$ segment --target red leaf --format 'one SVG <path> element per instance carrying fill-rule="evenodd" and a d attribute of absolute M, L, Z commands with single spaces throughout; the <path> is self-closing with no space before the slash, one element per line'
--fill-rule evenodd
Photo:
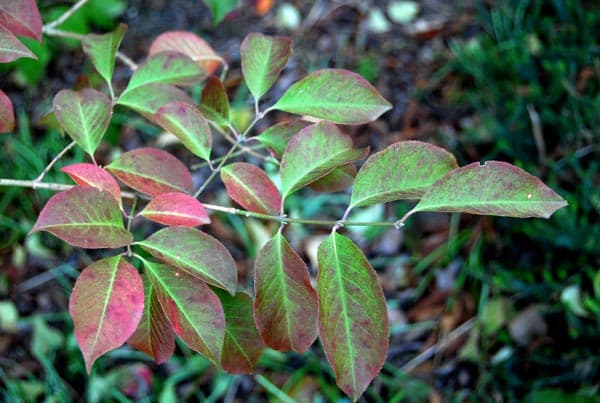
<path fill-rule="evenodd" d="M 35 0 L 3 0 L 0 4 L 0 24 L 6 27 L 16 35 L 24 36 L 41 41 L 42 37 L 42 23 L 38 9 Z"/>
<path fill-rule="evenodd" d="M 159 302 L 156 287 L 148 277 L 144 274 L 143 278 L 145 297 L 145 305 L 140 323 L 134 333 L 127 341 L 130 345 L 154 358 L 158 365 L 166 361 L 172 356 L 175 346 L 175 334 L 170 323 Z"/>
<path fill-rule="evenodd" d="M 37 57 L 25 46 L 20 42 L 14 34 L 2 25 L 0 23 L 0 63 L 8 63 L 23 57 L 37 59 Z"/>
<path fill-rule="evenodd" d="M 150 220 L 163 224 L 173 226 L 187 226 L 192 227 L 210 223 L 210 219 L 201 203 L 190 195 L 174 192 L 172 193 L 165 193 L 155 197 L 146 206 L 139 214 Z"/>
<path fill-rule="evenodd" d="M 70 176 L 76 184 L 83 186 L 90 186 L 98 189 L 107 191 L 115 197 L 121 207 L 122 201 L 120 187 L 114 178 L 107 172 L 103 169 L 93 164 L 87 163 L 77 163 L 59 169 Z"/>
<path fill-rule="evenodd" d="M 301 353 L 308 349 L 317 337 L 317 315 L 318 311 L 316 294 L 311 285 L 307 266 L 279 232 L 259 252 L 255 262 L 255 282 L 256 298 L 254 304 L 254 311 L 257 327 L 264 341 L 269 347 L 282 351 L 294 350 Z"/>
<path fill-rule="evenodd" d="M 233 163 L 222 168 L 220 174 L 229 196 L 243 207 L 248 210 L 259 213 L 276 215 L 280 213 L 281 197 L 278 190 L 273 183 L 268 177 L 264 171 L 254 165 L 246 163 Z"/>
<path fill-rule="evenodd" d="M 139 148 L 123 154 L 105 168 L 112 173 L 123 182 L 132 188 L 140 192 L 153 196 L 171 192 L 185 192 L 189 193 L 193 191 L 193 184 L 191 174 L 182 162 L 167 152 L 157 149 L 156 148 Z"/>
<path fill-rule="evenodd" d="M 12 103 L 6 94 L 0 89 L 0 133 L 5 133 L 13 131 L 15 122 L 14 117 L 14 113 Z"/>
<path fill-rule="evenodd" d="M 114 256 L 94 263 L 82 271 L 75 284 L 69 302 L 69 311 L 74 323 L 76 338 L 84 357 L 86 368 L 89 373 L 95 360 L 105 353 L 122 345 L 134 332 L 142 316 L 144 305 L 144 293 L 142 280 L 134 267 L 119 256 Z"/>
<path fill-rule="evenodd" d="M 123 227 L 123 218 L 116 201 L 110 193 L 91 187 L 84 187 L 78 186 L 69 190 L 58 193 L 49 200 L 40 213 L 36 222 L 31 232 L 47 231 L 74 246 L 93 249 L 98 248 L 116 248 L 128 245 L 133 241 L 133 235 Z"/>
<path fill-rule="evenodd" d="M 216 53 L 208 43 L 194 33 L 183 31 L 169 31 L 161 34 L 153 41 L 149 51 L 149 55 L 153 55 L 165 51 L 176 51 L 187 55 L 206 71 L 208 75 L 212 74 L 218 68 L 219 64 L 223 63 L 223 59 Z"/>

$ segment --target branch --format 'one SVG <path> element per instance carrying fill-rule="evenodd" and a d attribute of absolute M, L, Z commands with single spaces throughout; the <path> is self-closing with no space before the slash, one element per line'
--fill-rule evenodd
<path fill-rule="evenodd" d="M 43 32 L 47 34 L 47 30 L 51 30 L 56 27 L 60 25 L 73 15 L 76 11 L 86 4 L 88 0 L 80 0 L 76 3 L 64 13 L 59 17 L 55 20 L 43 26 Z"/>
<path fill-rule="evenodd" d="M 76 145 L 76 141 L 73 141 L 68 145 L 57 155 L 55 157 L 45 168 L 40 174 L 34 181 L 37 182 L 41 182 L 45 176 L 56 162 L 67 152 Z"/>

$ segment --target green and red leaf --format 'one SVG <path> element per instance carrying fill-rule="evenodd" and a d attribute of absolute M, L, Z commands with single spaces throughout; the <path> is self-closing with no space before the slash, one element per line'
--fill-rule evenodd
<path fill-rule="evenodd" d="M 237 287 L 237 267 L 233 258 L 226 248 L 217 240 L 211 236 L 194 228 L 184 227 L 167 227 L 153 234 L 145 240 L 136 243 L 152 255 L 166 263 L 181 269 L 198 278 L 210 284 L 228 291 L 233 295 Z"/>
<path fill-rule="evenodd" d="M 256 138 L 260 143 L 269 148 L 277 159 L 281 159 L 284 153 L 290 139 L 301 130 L 310 124 L 302 120 L 293 120 L 288 122 L 279 123 L 272 126 L 260 133 Z"/>
<path fill-rule="evenodd" d="M 73 289 L 69 302 L 69 311 L 74 323 L 76 339 L 84 357 L 86 368 L 89 374 L 96 359 L 105 353 L 122 345 L 135 331 L 141 318 L 144 307 L 144 293 L 143 282 L 135 268 L 119 256 L 113 256 L 96 262 L 84 269 L 78 278 Z"/>
<path fill-rule="evenodd" d="M 107 83 L 110 87 L 114 70 L 116 54 L 127 29 L 126 24 L 121 24 L 112 32 L 105 34 L 87 34 L 82 41 L 83 50 L 90 58 L 96 69 L 101 76 Z"/>
<path fill-rule="evenodd" d="M 23 57 L 38 59 L 26 46 L 22 44 L 14 34 L 2 25 L 0 23 L 0 63 L 8 63 Z"/>
<path fill-rule="evenodd" d="M 281 197 L 277 188 L 269 178 L 266 173 L 259 168 L 251 164 L 239 162 L 227 165 L 221 169 L 220 174 L 229 196 L 244 208 L 250 211 L 259 213 L 275 215 L 279 214 L 281 203 Z"/>
<path fill-rule="evenodd" d="M 149 84 L 138 87 L 120 96 L 118 100 L 118 104 L 123 105 L 139 113 L 149 120 L 154 122 L 154 114 L 163 106 L 169 103 L 176 101 L 187 103 L 193 103 L 190 97 L 182 90 L 172 85 L 164 84 Z"/>
<path fill-rule="evenodd" d="M 291 47 L 291 39 L 279 36 L 267 36 L 260 33 L 251 33 L 246 36 L 241 45 L 241 65 L 244 78 L 249 90 L 257 101 L 270 89 L 287 63 L 292 50 Z"/>
<path fill-rule="evenodd" d="M 102 168 L 96 165 L 88 163 L 77 163 L 63 167 L 59 170 L 70 176 L 74 182 L 81 186 L 89 186 L 109 192 L 118 202 L 120 207 L 122 203 L 120 187 L 112 175 L 111 175 Z"/>
<path fill-rule="evenodd" d="M 193 227 L 210 223 L 210 219 L 206 211 L 200 202 L 192 196 L 182 193 L 176 192 L 160 194 L 152 199 L 139 214 L 148 219 L 165 225 L 174 226 L 184 226 Z"/>
<path fill-rule="evenodd" d="M 125 229 L 121 212 L 118 204 L 113 195 L 108 192 L 91 187 L 84 187 L 78 186 L 69 190 L 55 194 L 47 203 L 41 211 L 31 232 L 45 231 L 49 232 L 73 246 L 92 249 L 101 248 L 116 248 L 128 245 L 133 241 L 133 235 Z"/>
<path fill-rule="evenodd" d="M 226 126 L 230 121 L 230 114 L 229 103 L 226 91 L 223 84 L 220 79 L 214 76 L 210 76 L 206 81 L 201 96 L 201 109 L 207 118 L 222 126 Z"/>
<path fill-rule="evenodd" d="M 259 252 L 255 262 L 255 289 L 254 314 L 256 321 L 256 325 L 266 345 L 274 349 L 282 351 L 294 350 L 298 352 L 304 352 L 311 346 L 317 336 L 317 322 L 318 308 L 316 294 L 310 283 L 310 279 L 307 266 L 279 232 L 271 240 L 267 242 Z"/>
<path fill-rule="evenodd" d="M 145 304 L 142 316 L 138 326 L 135 331 L 127 341 L 134 348 L 147 354 L 155 360 L 157 364 L 161 364 L 165 362 L 172 356 L 175 346 L 175 334 L 171 324 L 162 308 L 158 299 L 157 288 L 147 273 L 142 276 L 144 286 Z"/>
<path fill-rule="evenodd" d="M 245 374 L 253 372 L 257 362 L 264 348 L 264 345 L 256 328 L 253 317 L 253 301 L 251 297 L 244 292 L 238 292 L 233 296 L 219 289 L 214 289 L 222 304 L 224 310 L 226 322 L 226 329 L 221 364 L 224 370 L 234 374 Z"/>
<path fill-rule="evenodd" d="M 193 190 L 193 184 L 191 175 L 189 171 L 182 162 L 170 154 L 159 149 L 146 147 L 136 149 L 123 154 L 106 167 L 106 169 L 127 185 L 140 192 L 153 196 L 157 196 L 164 193 L 176 192 L 191 193 Z"/>
<path fill-rule="evenodd" d="M 208 123 L 198 108 L 192 104 L 176 101 L 167 104 L 161 107 L 154 116 L 156 123 L 172 134 L 179 138 L 187 149 L 197 156 L 209 162 L 212 144 L 212 136 Z"/>
<path fill-rule="evenodd" d="M 215 52 L 209 44 L 197 35 L 191 32 L 183 31 L 169 31 L 163 33 L 156 38 L 150 46 L 149 55 L 152 55 L 166 51 L 175 51 L 186 55 L 199 65 L 208 75 L 213 74 L 220 64 L 224 63 L 223 59 Z"/>
<path fill-rule="evenodd" d="M 536 177 L 513 165 L 504 162 L 494 161 L 489 161 L 482 165 L 477 162 L 453 170 L 433 184 L 412 211 L 463 212 L 474 214 L 492 215 L 523 218 L 530 217 L 548 218 L 557 210 L 567 205 L 566 201 Z"/>
<path fill-rule="evenodd" d="M 3 0 L 0 4 L 0 24 L 16 35 L 25 36 L 37 40 L 39 43 L 42 39 L 42 23 L 39 11 L 35 0 Z"/>
<path fill-rule="evenodd" d="M 13 131 L 15 122 L 13 106 L 11 101 L 5 93 L 0 89 L 0 133 L 5 133 Z"/>
<path fill-rule="evenodd" d="M 303 129 L 290 139 L 281 162 L 281 170 L 282 194 L 284 198 L 295 191 L 328 174 L 335 168 L 359 160 L 365 156 L 367 149 L 353 149 L 353 143 L 351 138 L 342 132 L 333 124 L 329 122 L 320 122 Z"/>
<path fill-rule="evenodd" d="M 318 258 L 319 270 L 317 282 L 317 290 L 319 301 L 319 335 L 328 361 L 334 370 L 337 384 L 354 402 L 358 399 L 384 364 L 388 348 L 389 328 L 385 299 L 377 275 L 359 248 L 349 239 L 334 232 L 318 248 Z"/>
<path fill-rule="evenodd" d="M 175 333 L 192 349 L 202 354 L 215 364 L 220 366 L 226 328 L 225 315 L 220 300 L 206 283 L 182 270 L 161 264 L 144 261 L 147 272 L 151 277 L 157 292 L 157 297 L 163 310 L 170 322 Z"/>
<path fill-rule="evenodd" d="M 356 167 L 354 163 L 350 163 L 336 168 L 326 175 L 312 183 L 308 186 L 312 189 L 319 192 L 337 192 L 345 190 L 353 184 L 357 171 Z"/>
<path fill-rule="evenodd" d="M 112 107 L 110 99 L 104 93 L 88 88 L 77 91 L 69 90 L 62 90 L 54 96 L 53 105 L 53 109 L 57 120 L 73 140 L 88 154 L 93 155 L 109 125 L 112 115 Z"/>
<path fill-rule="evenodd" d="M 323 69 L 315 72 L 292 85 L 275 104 L 272 108 L 292 113 L 305 115 L 342 124 L 362 124 L 375 120 L 385 112 L 392 108 L 391 104 L 381 96 L 374 87 L 358 74 L 343 69 Z"/>
<path fill-rule="evenodd" d="M 392 144 L 382 151 L 371 156 L 360 169 L 353 187 L 350 207 L 365 206 L 403 199 L 419 199 L 429 188 L 436 181 L 458 166 L 455 157 L 446 150 L 431 144 L 418 141 L 406 141 Z"/>

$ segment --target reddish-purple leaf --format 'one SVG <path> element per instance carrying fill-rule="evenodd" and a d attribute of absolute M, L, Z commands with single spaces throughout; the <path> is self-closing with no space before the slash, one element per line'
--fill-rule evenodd
<path fill-rule="evenodd" d="M 245 374 L 253 372 L 264 346 L 254 322 L 253 313 L 253 300 L 249 295 L 243 292 L 239 292 L 232 296 L 224 291 L 215 288 L 214 291 L 221 301 L 224 310 L 226 321 L 226 329 L 221 364 L 226 371 L 236 374 Z"/>
<path fill-rule="evenodd" d="M 167 227 L 153 234 L 145 240 L 137 243 L 148 252 L 164 262 L 179 268 L 212 285 L 225 289 L 233 294 L 237 287 L 237 266 L 228 250 L 217 240 L 211 236 L 194 228 L 184 227 Z"/>
<path fill-rule="evenodd" d="M 156 38 L 150 46 L 149 55 L 153 55 L 165 51 L 174 51 L 182 53 L 189 57 L 205 70 L 208 75 L 212 74 L 218 67 L 222 63 L 224 63 L 222 58 L 214 51 L 208 43 L 194 33 L 183 31 L 169 31 L 163 33 Z"/>
<path fill-rule="evenodd" d="M 145 304 L 141 320 L 137 328 L 131 337 L 127 341 L 130 345 L 154 358 L 157 364 L 165 363 L 172 355 L 175 347 L 175 334 L 171 325 L 159 302 L 156 287 L 147 274 L 142 276 L 144 285 Z"/>
<path fill-rule="evenodd" d="M 349 187 L 353 184 L 357 171 L 355 163 L 344 165 L 334 169 L 330 173 L 314 182 L 313 182 L 308 186 L 315 191 L 324 192 L 337 192 L 342 191 Z"/>
<path fill-rule="evenodd" d="M 230 114 L 229 103 L 226 91 L 220 79 L 214 76 L 210 76 L 206 81 L 201 96 L 201 105 L 203 112 L 208 119 L 216 122 L 217 124 L 226 126 L 230 119 Z"/>
<path fill-rule="evenodd" d="M 14 128 L 14 123 L 15 123 L 13 106 L 11 101 L 5 93 L 0 89 L 0 133 L 12 132 Z"/>
<path fill-rule="evenodd" d="M 120 187 L 114 178 L 102 168 L 93 164 L 87 163 L 76 163 L 59 169 L 70 176 L 76 184 L 83 186 L 90 186 L 98 189 L 107 191 L 112 194 L 119 204 L 120 207 L 122 202 Z"/>
<path fill-rule="evenodd" d="M 337 384 L 353 401 L 357 400 L 384 364 L 388 348 L 389 328 L 385 299 L 377 275 L 359 248 L 349 239 L 334 232 L 318 248 L 318 261 L 319 269 L 317 283 L 317 290 L 319 301 L 319 335 L 328 361 L 334 370 Z"/>
<path fill-rule="evenodd" d="M 257 327 L 264 341 L 269 347 L 282 351 L 294 350 L 301 353 L 308 349 L 317 337 L 317 301 L 316 294 L 311 285 L 307 266 L 279 232 L 259 251 L 255 264 L 255 288 L 256 296 L 254 304 L 254 313 Z"/>
<path fill-rule="evenodd" d="M 141 319 L 144 306 L 144 293 L 143 282 L 135 268 L 119 256 L 113 256 L 96 262 L 84 269 L 78 278 L 73 289 L 69 302 L 69 313 L 73 319 L 76 339 L 84 357 L 86 368 L 89 373 L 95 360 L 101 355 L 122 345 L 132 335 Z"/>
<path fill-rule="evenodd" d="M 173 192 L 159 195 L 152 199 L 139 214 L 148 219 L 163 224 L 173 226 L 185 226 L 192 227 L 211 223 L 210 219 L 201 203 L 193 197 L 183 193 Z"/>
<path fill-rule="evenodd" d="M 0 3 L 0 24 L 5 27 L 16 35 L 26 36 L 41 42 L 42 36 L 42 21 L 35 0 L 3 0 Z"/>
<path fill-rule="evenodd" d="M 192 104 L 176 101 L 167 104 L 161 107 L 154 116 L 155 122 L 174 135 L 179 138 L 187 149 L 197 156 L 209 162 L 212 143 L 212 137 L 210 128 L 206 120 L 198 108 Z"/>
<path fill-rule="evenodd" d="M 281 202 L 281 197 L 277 188 L 269 178 L 264 171 L 254 165 L 246 163 L 233 163 L 222 168 L 220 172 L 222 180 L 230 197 L 244 208 L 251 211 L 259 213 L 275 215 L 279 214 Z"/>
<path fill-rule="evenodd" d="M 25 46 L 20 42 L 14 34 L 2 25 L 0 23 L 0 63 L 8 63 L 23 57 L 37 59 L 37 57 Z"/>
<path fill-rule="evenodd" d="M 204 355 L 219 367 L 220 364 L 225 335 L 225 315 L 220 301 L 216 294 L 201 280 L 188 274 L 184 271 L 170 266 L 143 261 L 147 271 L 152 277 L 152 281 L 156 287 L 158 299 L 162 308 L 170 322 L 176 334 L 192 349 Z"/>
<path fill-rule="evenodd" d="M 109 192 L 90 187 L 77 186 L 69 190 L 55 194 L 47 203 L 41 211 L 31 232 L 48 231 L 68 243 L 74 246 L 92 249 L 103 248 L 116 248 L 128 245 L 132 242 L 133 238 L 132 234 L 126 230 L 123 224 L 123 218 L 117 202 Z"/>
<path fill-rule="evenodd" d="M 290 139 L 301 130 L 308 126 L 308 122 L 301 120 L 292 120 L 292 121 L 280 123 L 274 125 L 265 130 L 255 137 L 259 142 L 270 149 L 277 159 L 281 159 L 284 153 Z"/>
<path fill-rule="evenodd" d="M 127 185 L 138 191 L 152 196 L 156 196 L 164 193 L 177 192 L 189 193 L 193 191 L 193 184 L 191 175 L 189 171 L 182 162 L 170 154 L 159 149 L 146 147 L 133 150 L 123 154 L 105 168 Z"/>

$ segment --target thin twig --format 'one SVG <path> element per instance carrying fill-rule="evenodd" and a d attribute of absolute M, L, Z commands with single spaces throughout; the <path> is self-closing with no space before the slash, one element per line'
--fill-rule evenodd
<path fill-rule="evenodd" d="M 539 160 L 543 163 L 546 159 L 546 149 L 540 119 L 538 114 L 535 108 L 532 104 L 528 104 L 527 109 L 529 116 L 531 122 L 533 135 L 536 146 L 538 153 Z"/>
<path fill-rule="evenodd" d="M 39 182 L 41 182 L 45 176 L 57 161 L 63 156 L 72 148 L 76 145 L 76 141 L 73 141 L 69 144 L 58 154 L 56 156 L 45 168 L 40 174 L 34 181 Z"/>
<path fill-rule="evenodd" d="M 217 167 L 213 170 L 209 176 L 200 187 L 194 195 L 195 198 L 198 198 L 200 195 L 206 188 L 214 178 L 218 174 L 220 170 L 235 151 L 240 144 L 243 139 L 239 138 L 225 155 Z"/>
<path fill-rule="evenodd" d="M 137 70 L 138 66 L 135 62 L 123 53 L 117 50 L 116 57 L 119 59 L 133 71 Z"/>
<path fill-rule="evenodd" d="M 54 28 L 60 25 L 73 15 L 74 13 L 88 2 L 88 0 L 80 0 L 76 3 L 59 17 L 55 20 L 43 26 L 44 33 L 48 29 Z"/>

